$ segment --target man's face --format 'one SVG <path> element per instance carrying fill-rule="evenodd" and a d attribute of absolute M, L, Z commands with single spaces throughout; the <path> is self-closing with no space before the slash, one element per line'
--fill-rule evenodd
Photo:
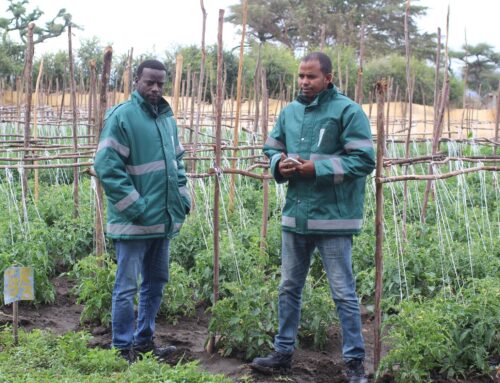
<path fill-rule="evenodd" d="M 155 69 L 149 68 L 144 68 L 142 73 L 140 77 L 136 79 L 136 89 L 141 96 L 147 101 L 152 104 L 158 104 L 162 96 L 163 91 L 163 87 L 165 83 L 166 79 L 166 72 L 162 70 Z"/>
<path fill-rule="evenodd" d="M 300 63 L 298 77 L 298 83 L 303 95 L 310 101 L 314 99 L 318 93 L 327 88 L 328 84 L 332 81 L 332 74 L 325 75 L 321 70 L 320 64 L 318 60 L 313 60 L 309 61 Z"/>

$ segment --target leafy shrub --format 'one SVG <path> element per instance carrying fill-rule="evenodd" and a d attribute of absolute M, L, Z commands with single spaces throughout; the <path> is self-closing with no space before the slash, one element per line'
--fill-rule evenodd
<path fill-rule="evenodd" d="M 429 381 L 436 375 L 452 378 L 463 378 L 475 373 L 489 374 L 488 357 L 498 357 L 500 353 L 500 335 L 497 331 L 500 327 L 500 282 L 492 277 L 482 280 L 471 280 L 468 288 L 464 289 L 455 299 L 446 298 L 441 295 L 432 300 L 421 303 L 404 302 L 398 315 L 391 318 L 386 324 L 389 332 L 388 339 L 393 347 L 382 361 L 380 371 L 387 370 L 393 372 L 398 382 L 414 382 Z"/>
<path fill-rule="evenodd" d="M 327 332 L 333 323 L 338 322 L 334 305 L 329 288 L 328 283 L 322 283 L 317 286 L 313 285 L 311 278 L 308 278 L 303 290 L 302 301 L 302 308 L 299 332 L 299 337 L 308 338 L 312 338 L 314 347 L 318 349 L 323 349 L 327 340 Z"/>
<path fill-rule="evenodd" d="M 98 322 L 108 327 L 111 320 L 111 314 L 112 294 L 115 278 L 116 268 L 116 264 L 108 258 L 104 257 L 89 256 L 80 260 L 75 266 L 70 275 L 78 281 L 75 290 L 78 297 L 77 302 L 85 305 L 80 317 L 81 323 L 88 322 Z"/>
<path fill-rule="evenodd" d="M 35 298 L 33 302 L 36 304 L 53 302 L 55 298 L 55 290 L 49 279 L 55 274 L 55 266 L 52 259 L 48 256 L 46 245 L 44 241 L 45 234 L 42 229 L 37 223 L 33 223 L 31 227 L 32 237 L 26 240 L 21 233 L 16 233 L 20 236 L 15 240 L 14 245 L 4 251 L 0 255 L 0 271 L 2 275 L 6 268 L 13 266 L 19 266 L 32 267 L 34 274 L 34 286 Z M 0 285 L 3 291 L 3 276 L 0 280 Z M 3 303 L 3 293 L 0 298 Z"/>
<path fill-rule="evenodd" d="M 243 352 L 245 358 L 249 359 L 262 353 L 263 349 L 272 348 L 272 332 L 276 329 L 277 317 L 277 299 L 278 287 L 275 278 L 263 282 L 264 277 L 252 272 L 253 276 L 248 276 L 242 284 L 236 283 L 227 284 L 228 295 L 216 303 L 212 308 L 212 315 L 208 329 L 210 334 L 219 336 L 216 346 L 222 356 L 227 356 Z"/>
<path fill-rule="evenodd" d="M 169 268 L 169 283 L 166 285 L 162 301 L 159 312 L 159 314 L 164 316 L 171 322 L 175 324 L 180 317 L 189 317 L 194 313 L 197 301 L 196 296 L 196 282 L 190 274 L 181 266 L 175 262 L 171 262 Z"/>
<path fill-rule="evenodd" d="M 253 233 L 246 247 L 238 241 L 250 234 L 245 235 L 231 237 L 227 236 L 221 237 L 219 244 L 219 265 L 220 263 L 219 276 L 220 296 L 223 297 L 228 294 L 226 290 L 227 286 L 233 282 L 239 282 L 245 278 L 245 274 L 249 270 L 260 269 L 263 273 L 266 268 L 268 273 L 272 273 L 274 268 L 267 265 L 267 254 L 261 251 L 259 247 L 259 236 Z M 207 301 L 211 301 L 213 297 L 213 248 L 202 251 L 197 255 L 195 267 L 192 271 L 194 277 L 198 282 L 200 300 Z"/>
<path fill-rule="evenodd" d="M 182 266 L 187 270 L 191 270 L 194 266 L 196 261 L 196 256 L 202 251 L 208 249 L 203 238 L 203 231 L 207 235 L 211 236 L 209 229 L 208 223 L 204 217 L 198 212 L 194 212 L 189 215 L 178 236 L 170 242 L 170 256 L 171 260 Z"/>

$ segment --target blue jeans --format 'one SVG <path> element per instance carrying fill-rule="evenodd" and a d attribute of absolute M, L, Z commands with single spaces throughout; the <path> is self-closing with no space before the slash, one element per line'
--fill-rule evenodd
<path fill-rule="evenodd" d="M 112 298 L 112 345 L 118 349 L 128 349 L 135 345 L 144 345 L 152 341 L 155 328 L 155 319 L 162 300 L 163 289 L 169 278 L 169 240 L 162 238 L 157 239 L 123 240 L 114 240 L 116 252 L 117 266 L 115 283 Z M 139 274 L 143 277 L 140 285 L 137 321 L 137 328 L 135 324 L 134 300 L 138 290 Z"/>
<path fill-rule="evenodd" d="M 365 354 L 363 337 L 361 331 L 361 319 L 358 299 L 355 290 L 355 281 L 353 276 L 351 256 L 352 248 L 352 236 L 303 235 L 282 231 L 282 261 L 281 270 L 282 274 L 279 295 L 278 307 L 279 327 L 274 343 L 275 350 L 281 353 L 288 354 L 293 354 L 300 318 L 302 290 L 311 264 L 311 256 L 315 248 L 319 250 L 341 324 L 343 344 L 342 351 L 344 360 L 348 361 L 352 359 L 364 359 Z"/>

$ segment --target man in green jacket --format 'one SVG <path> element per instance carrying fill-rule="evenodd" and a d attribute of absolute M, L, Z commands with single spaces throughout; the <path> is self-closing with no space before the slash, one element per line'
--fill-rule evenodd
<path fill-rule="evenodd" d="M 272 174 L 278 183 L 288 182 L 288 190 L 282 216 L 282 260 L 278 307 L 279 327 L 274 343 L 275 351 L 266 357 L 255 358 L 251 364 L 253 368 L 262 372 L 290 369 L 300 318 L 302 290 L 310 267 L 312 251 L 318 247 L 341 323 L 343 340 L 343 356 L 350 383 L 366 382 L 363 363 L 365 355 L 358 298 L 356 294 L 351 260 L 352 236 L 361 231 L 366 177 L 375 167 L 374 153 L 369 122 L 361 107 L 339 92 L 332 84 L 332 64 L 328 56 L 316 51 L 303 58 L 300 63 L 298 80 L 300 91 L 298 98 L 284 109 L 264 146 L 264 153 L 269 157 Z"/>
<path fill-rule="evenodd" d="M 174 346 L 159 348 L 153 342 L 156 316 L 162 300 L 163 289 L 169 278 L 169 240 L 177 234 L 190 208 L 190 197 L 186 186 L 187 180 L 182 159 L 184 150 L 178 139 L 177 128 L 170 105 L 161 97 L 166 78 L 166 67 L 158 60 L 146 60 L 139 65 L 135 79 L 136 89 L 129 100 L 110 109 L 107 113 L 95 159 L 94 167 L 106 193 L 108 217 L 106 229 L 107 236 L 113 239 L 116 251 L 117 266 L 116 277 L 112 298 L 112 344 L 128 361 L 133 361 L 138 353 L 152 352 L 156 357 L 163 358 L 176 351 Z M 141 276 L 137 318 L 136 324 L 134 309 L 134 299 L 137 293 L 139 276 Z"/>

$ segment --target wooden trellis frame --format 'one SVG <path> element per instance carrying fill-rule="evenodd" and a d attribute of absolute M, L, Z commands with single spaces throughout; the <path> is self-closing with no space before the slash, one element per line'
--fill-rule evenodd
<path fill-rule="evenodd" d="M 383 211 L 383 187 L 384 183 L 417 180 L 430 181 L 449 178 L 462 174 L 481 171 L 499 171 L 500 167 L 496 165 L 500 157 L 496 155 L 499 137 L 500 111 L 500 84 L 499 86 L 494 139 L 458 140 L 443 139 L 435 131 L 418 135 L 433 135 L 433 154 L 416 158 L 393 159 L 384 158 L 385 136 L 388 131 L 388 124 L 390 97 L 387 99 L 387 85 L 380 82 L 377 88 L 377 167 L 375 179 L 376 187 L 376 210 L 375 225 L 376 229 L 375 330 L 374 366 L 378 367 L 381 355 L 381 311 L 383 264 L 382 248 L 384 237 L 382 221 Z M 95 116 L 96 135 L 76 136 L 77 117 L 75 102 L 74 84 L 72 84 L 72 116 L 64 115 L 65 120 L 73 123 L 73 136 L 45 137 L 38 135 L 32 139 L 30 135 L 31 97 L 31 69 L 33 55 L 32 48 L 29 44 L 25 74 L 26 94 L 26 110 L 22 121 L 19 101 L 16 109 L 12 108 L 11 117 L 4 120 L 24 124 L 24 135 L 17 135 L 20 141 L 0 140 L 0 150 L 5 147 L 12 152 L 18 152 L 23 156 L 18 158 L 2 157 L 0 161 L 12 161 L 18 164 L 0 165 L 0 169 L 32 169 L 73 168 L 78 179 L 78 168 L 89 168 L 93 163 L 89 161 L 79 162 L 79 159 L 88 159 L 96 148 L 96 143 L 102 126 L 104 112 L 109 103 L 107 89 L 112 52 L 110 47 L 105 50 L 105 68 L 102 74 L 99 106 L 97 109 L 97 96 L 90 98 L 91 106 L 89 111 L 87 124 L 81 124 L 92 128 L 92 108 Z M 194 139 L 186 146 L 191 156 L 184 157 L 186 161 L 213 160 L 208 156 L 198 156 L 198 153 L 215 152 L 215 167 L 204 173 L 196 173 L 196 166 L 192 166 L 187 176 L 193 179 L 215 177 L 216 196 L 213 204 L 217 206 L 217 214 L 214 207 L 214 220 L 218 220 L 218 201 L 220 190 L 219 179 L 223 174 L 240 175 L 263 181 L 264 212 L 262 218 L 262 248 L 267 228 L 267 205 L 268 183 L 273 177 L 267 173 L 268 164 L 264 161 L 256 161 L 246 169 L 236 169 L 234 163 L 231 168 L 221 168 L 221 153 L 225 150 L 233 150 L 233 155 L 227 159 L 257 160 L 263 156 L 237 156 L 238 151 L 252 149 L 261 150 L 262 145 L 239 145 L 237 137 L 232 146 L 221 144 L 221 128 L 233 128 L 237 135 L 240 122 L 245 120 L 253 123 L 254 129 L 240 128 L 254 134 L 259 118 L 250 118 L 251 106 L 249 102 L 249 116 L 240 118 L 238 112 L 236 122 L 231 119 L 231 125 L 223 124 L 222 87 L 222 57 L 218 57 L 217 88 L 217 104 L 215 116 L 216 135 L 214 144 L 198 144 L 200 119 L 209 115 L 201 106 L 203 90 L 203 85 L 207 86 L 208 81 L 204 81 L 204 37 L 206 13 L 203 6 L 203 0 L 200 1 L 204 19 L 202 51 L 203 60 L 198 82 L 194 73 L 191 90 L 198 88 L 196 107 L 198 111 L 196 124 L 194 124 L 194 91 L 191 96 L 191 112 L 189 122 L 184 124 L 179 123 L 180 127 L 195 133 Z M 443 174 L 411 175 L 387 177 L 383 176 L 383 167 L 394 165 L 406 165 L 425 162 L 443 163 L 447 161 L 462 161 L 492 163 L 490 164 Z M 446 157 L 434 149 L 440 147 L 437 143 L 446 141 L 487 143 L 494 147 L 494 156 L 462 157 Z M 96 253 L 102 255 L 104 251 L 102 212 L 103 198 L 101 188 L 97 184 L 96 208 Z M 255 87 L 254 94 L 260 93 L 262 97 L 262 139 L 266 138 L 269 109 L 265 76 L 265 72 L 261 68 L 258 76 L 262 83 L 261 91 Z M 440 100 L 438 87 L 435 91 L 434 125 L 442 123 L 447 92 L 444 87 Z M 33 153 L 48 149 L 55 149 L 73 151 L 66 154 L 41 157 Z M 392 133 L 392 137 L 406 137 L 406 140 L 400 139 L 391 141 L 408 143 L 412 121 L 411 115 L 408 129 Z M 40 143 L 62 138 L 73 139 L 73 145 L 44 145 Z M 214 250 L 214 265 L 218 257 L 218 245 L 219 227 L 218 223 L 214 227 L 214 242 L 217 246 Z M 49 161 L 58 159 L 69 159 L 75 162 L 60 164 L 40 164 L 32 161 Z M 218 298 L 218 266 L 214 271 L 214 303 Z M 219 15 L 219 55 L 222 48 L 222 11 Z M 180 69 L 176 81 L 177 108 L 182 71 Z M 57 124 L 62 123 L 64 110 L 61 106 Z M 80 139 L 87 139 L 87 145 L 77 145 Z M 265 169 L 261 174 L 252 172 L 258 168 Z M 384 101 L 387 100 L 387 116 L 384 115 L 385 108 Z M 439 79 L 439 65 L 435 65 L 437 69 L 436 79 Z M 428 141 L 424 137 L 412 141 Z M 258 110 L 259 105 L 256 99 L 254 107 Z M 347 87 L 348 80 L 347 74 L 344 80 Z M 97 88 L 92 88 L 90 92 L 95 93 Z M 93 145 L 89 140 L 96 137 Z M 339 62 L 339 75 L 341 80 L 341 70 Z M 362 96 L 358 89 L 357 98 Z M 82 148 L 90 151 L 81 153 Z M 17 137 L 13 133 L 8 137 Z M 187 101 L 183 107 L 187 108 Z"/>

